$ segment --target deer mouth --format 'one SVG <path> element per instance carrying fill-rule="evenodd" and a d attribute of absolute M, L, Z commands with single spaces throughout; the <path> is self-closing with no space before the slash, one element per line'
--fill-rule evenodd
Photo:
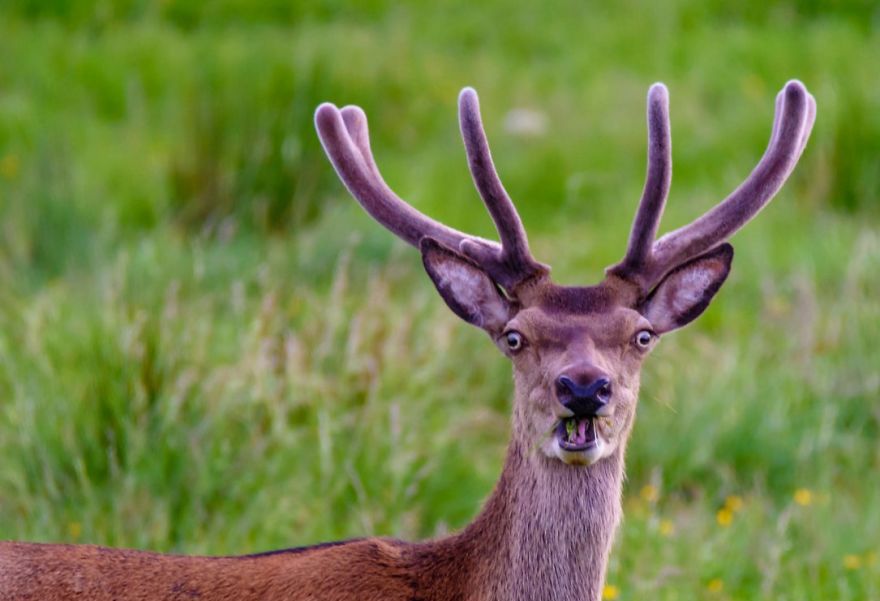
<path fill-rule="evenodd" d="M 586 451 L 599 445 L 596 421 L 596 416 L 575 416 L 561 420 L 557 427 L 555 433 L 560 448 L 565 451 L 571 452 Z"/>

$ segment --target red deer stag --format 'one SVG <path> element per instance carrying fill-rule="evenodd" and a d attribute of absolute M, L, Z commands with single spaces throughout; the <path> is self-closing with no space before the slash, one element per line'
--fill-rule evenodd
<path fill-rule="evenodd" d="M 324 149 L 350 192 L 377 221 L 420 251 L 426 271 L 452 312 L 485 331 L 513 365 L 515 390 L 511 439 L 501 477 L 481 513 L 461 533 L 416 544 L 381 538 L 367 538 L 237 557 L 188 557 L 88 546 L 0 542 L 0 599 L 53 601 L 65 599 L 116 600 L 377 600 L 599 600 L 609 552 L 620 517 L 624 450 L 634 422 L 642 363 L 661 336 L 690 322 L 703 312 L 729 274 L 734 249 L 725 241 L 765 206 L 789 176 L 806 144 L 815 118 L 815 102 L 800 82 L 792 81 L 779 93 L 769 147 L 751 175 L 729 197 L 692 223 L 654 240 L 672 177 L 667 89 L 655 84 L 648 93 L 648 176 L 623 260 L 609 268 L 601 284 L 585 287 L 562 287 L 551 282 L 549 268 L 532 257 L 523 225 L 494 168 L 480 117 L 476 92 L 468 88 L 460 94 L 459 117 L 470 170 L 476 186 L 496 226 L 500 243 L 470 236 L 430 219 L 400 199 L 383 181 L 370 150 L 366 118 L 360 108 L 321 104 L 314 118 Z"/>

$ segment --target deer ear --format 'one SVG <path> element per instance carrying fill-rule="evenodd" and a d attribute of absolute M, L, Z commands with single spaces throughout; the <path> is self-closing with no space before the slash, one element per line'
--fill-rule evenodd
<path fill-rule="evenodd" d="M 465 257 L 447 248 L 432 238 L 421 238 L 420 245 L 424 267 L 442 298 L 454 313 L 469 323 L 485 330 L 491 334 L 500 334 L 501 330 L 512 316 L 512 305 L 499 291 L 497 286 L 482 269 Z"/>
<path fill-rule="evenodd" d="M 687 325 L 704 311 L 727 277 L 729 273 L 733 256 L 733 248 L 730 244 L 724 243 L 704 254 L 678 267 L 667 275 L 654 290 L 644 304 L 641 312 L 651 323 L 657 333 L 661 334 Z"/>

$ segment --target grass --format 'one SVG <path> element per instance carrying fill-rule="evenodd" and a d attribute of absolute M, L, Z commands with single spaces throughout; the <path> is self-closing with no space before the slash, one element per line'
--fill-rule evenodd
<path fill-rule="evenodd" d="M 510 369 L 485 339 L 450 315 L 420 272 L 417 256 L 364 216 L 338 184 L 312 133 L 311 112 L 321 100 L 363 105 L 371 119 L 373 145 L 387 179 L 404 197 L 436 217 L 477 234 L 492 233 L 466 173 L 454 118 L 454 98 L 462 85 L 477 86 L 498 166 L 529 227 L 535 252 L 563 283 L 589 283 L 621 255 L 644 170 L 644 94 L 651 81 L 664 80 L 671 88 L 675 176 L 664 228 L 680 226 L 735 187 L 757 160 L 770 131 L 773 95 L 789 77 L 802 78 L 817 98 L 820 112 L 814 135 L 793 179 L 770 208 L 733 240 L 738 252 L 731 280 L 700 322 L 664 341 L 644 370 L 639 420 L 629 449 L 625 520 L 612 559 L 607 597 L 675 599 L 880 599 L 879 355 L 880 291 L 880 99 L 873 72 L 879 49 L 875 8 L 855 2 L 820 11 L 810 3 L 627 3 L 614 7 L 566 2 L 553 11 L 515 12 L 503 3 L 454 3 L 427 9 L 367 2 L 355 12 L 332 3 L 142 2 L 13 2 L 0 9 L 0 79 L 0 492 L 0 538 L 87 542 L 193 553 L 241 553 L 368 534 L 417 538 L 457 529 L 474 516 L 498 475 L 508 431 Z M 504 121 L 514 107 L 540 112 L 546 128 L 536 135 L 516 134 Z"/>

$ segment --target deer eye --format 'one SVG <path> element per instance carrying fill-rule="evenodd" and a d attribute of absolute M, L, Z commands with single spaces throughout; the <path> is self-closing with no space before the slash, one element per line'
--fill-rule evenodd
<path fill-rule="evenodd" d="M 641 330 L 635 335 L 634 340 L 635 344 L 641 349 L 645 349 L 649 347 L 655 335 L 649 330 Z"/>
<path fill-rule="evenodd" d="M 520 350 L 524 345 L 524 338 L 520 332 L 514 331 L 510 331 L 504 334 L 505 341 L 509 349 L 514 352 Z"/>

